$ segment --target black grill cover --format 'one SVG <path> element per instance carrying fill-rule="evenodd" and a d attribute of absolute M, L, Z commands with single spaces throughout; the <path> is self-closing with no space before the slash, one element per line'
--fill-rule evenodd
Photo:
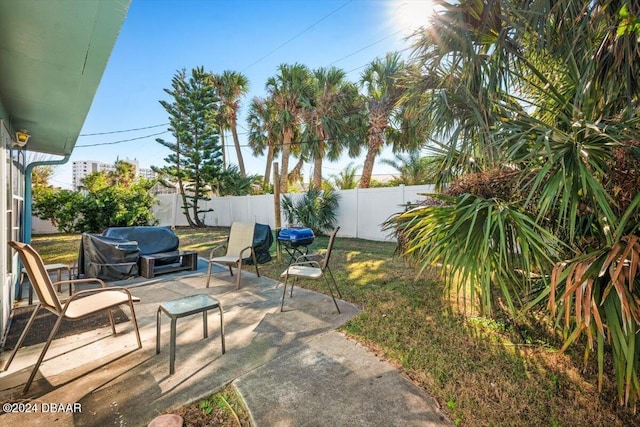
<path fill-rule="evenodd" d="M 140 255 L 144 255 L 173 252 L 177 251 L 179 246 L 179 238 L 169 227 L 163 226 L 131 226 L 127 227 L 110 227 L 104 230 L 102 234 L 103 236 L 137 242 Z M 157 266 L 175 263 L 180 261 L 179 255 L 175 257 L 168 257 L 156 260 Z"/>
<path fill-rule="evenodd" d="M 271 256 L 269 250 L 273 242 L 273 237 L 271 229 L 269 225 L 255 223 L 253 244 L 257 263 L 262 264 L 269 262 L 271 260 Z M 251 257 L 243 259 L 243 263 L 252 265 L 253 261 Z"/>
<path fill-rule="evenodd" d="M 112 238 L 90 233 L 83 233 L 79 252 L 78 265 L 78 274 L 85 277 L 98 278 L 105 280 L 119 280 L 138 275 L 139 273 L 137 262 L 140 253 L 137 242 L 123 239 Z"/>
<path fill-rule="evenodd" d="M 138 242 L 138 247 L 141 255 L 146 255 L 150 254 L 172 252 L 178 250 L 179 244 L 179 239 L 175 233 L 168 227 L 158 226 L 132 226 L 128 227 L 110 227 L 104 230 L 102 235 L 113 238 L 134 241 Z"/>

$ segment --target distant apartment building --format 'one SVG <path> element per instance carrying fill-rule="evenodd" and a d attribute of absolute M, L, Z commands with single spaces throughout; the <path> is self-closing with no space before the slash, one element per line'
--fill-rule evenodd
<path fill-rule="evenodd" d="M 92 160 L 85 160 L 83 161 L 74 161 L 72 169 L 72 182 L 73 190 L 78 190 L 82 185 L 82 179 L 95 172 L 106 171 L 115 171 L 115 165 Z M 139 162 L 135 159 L 132 160 L 127 158 L 121 160 L 134 165 L 137 177 L 144 177 L 148 179 L 152 179 L 155 178 L 155 173 L 150 168 L 139 168 Z"/>

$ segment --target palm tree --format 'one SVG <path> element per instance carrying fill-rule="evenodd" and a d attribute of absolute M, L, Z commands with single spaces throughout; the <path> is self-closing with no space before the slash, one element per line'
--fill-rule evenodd
<path fill-rule="evenodd" d="M 358 183 L 355 177 L 359 167 L 354 165 L 352 161 L 337 175 L 332 175 L 334 182 L 336 187 L 342 190 L 355 189 Z"/>
<path fill-rule="evenodd" d="M 640 346 L 634 344 L 640 329 L 640 289 L 635 273 L 640 270 L 637 235 L 640 218 L 640 172 L 639 163 L 640 120 L 636 111 L 640 98 L 640 55 L 638 18 L 640 10 L 636 2 L 605 0 L 587 3 L 567 0 L 551 3 L 544 1 L 487 2 L 463 1 L 447 5 L 434 18 L 430 28 L 415 37 L 413 63 L 420 73 L 414 74 L 407 101 L 449 149 L 449 170 L 468 171 L 462 179 L 472 183 L 480 175 L 489 176 L 492 186 L 512 189 L 482 197 L 472 189 L 448 198 L 443 206 L 427 206 L 403 213 L 390 222 L 410 241 L 406 249 L 424 263 L 441 263 L 451 277 L 467 280 L 486 313 L 492 312 L 492 292 L 497 289 L 512 312 L 546 302 L 554 314 L 565 319 L 566 347 L 585 333 L 589 344 L 587 355 L 596 348 L 601 380 L 606 342 L 610 342 L 621 405 L 635 402 L 640 394 L 639 361 Z M 539 294 L 533 293 L 532 271 L 541 279 Z M 471 162 L 481 173 L 468 173 Z"/>
<path fill-rule="evenodd" d="M 277 142 L 282 133 L 275 118 L 275 113 L 272 102 L 268 99 L 256 97 L 251 100 L 247 119 L 249 129 L 248 142 L 254 156 L 264 155 L 265 149 L 267 152 L 264 179 L 265 186 L 270 182 L 271 168 L 272 162 L 280 147 Z"/>
<path fill-rule="evenodd" d="M 368 188 L 370 184 L 374 163 L 383 145 L 389 142 L 390 122 L 393 115 L 398 112 L 397 104 L 403 94 L 403 90 L 400 84 L 400 77 L 405 68 L 405 64 L 397 52 L 387 54 L 384 59 L 378 58 L 371 62 L 363 72 L 359 83 L 364 88 L 368 113 L 368 146 L 360 182 L 360 188 Z"/>
<path fill-rule="evenodd" d="M 345 148 L 348 148 L 350 155 L 358 155 L 361 146 L 356 129 L 360 112 L 362 108 L 359 104 L 361 100 L 356 85 L 346 80 L 346 75 L 344 71 L 335 67 L 321 68 L 313 71 L 313 96 L 304 111 L 305 131 L 303 135 L 303 140 L 306 150 L 314 163 L 312 187 L 319 189 L 322 185 L 322 164 L 325 157 L 331 160 L 337 160 Z"/>
<path fill-rule="evenodd" d="M 268 79 L 266 83 L 266 88 L 275 113 L 275 120 L 282 132 L 281 151 L 280 191 L 285 194 L 288 190 L 288 163 L 294 136 L 302 121 L 302 113 L 305 105 L 312 96 L 311 76 L 307 67 L 300 64 L 281 64 L 278 68 L 278 74 Z"/>
<path fill-rule="evenodd" d="M 245 167 L 238 136 L 237 129 L 237 117 L 240 106 L 240 99 L 248 93 L 248 78 L 240 72 L 225 70 L 221 75 L 213 75 L 213 82 L 217 90 L 217 94 L 220 99 L 220 106 L 219 117 L 221 140 L 224 147 L 224 131 L 229 128 L 232 133 L 240 173 L 242 177 L 246 176 Z"/>
<path fill-rule="evenodd" d="M 117 159 L 114 164 L 114 170 L 109 172 L 108 174 L 112 181 L 114 185 L 121 185 L 125 187 L 125 188 L 129 188 L 136 179 L 136 169 L 135 165 L 129 162 L 122 160 Z"/>
<path fill-rule="evenodd" d="M 419 150 L 410 150 L 406 156 L 396 153 L 394 159 L 382 159 L 381 163 L 391 166 L 399 172 L 400 176 L 394 178 L 394 184 L 413 185 L 429 184 L 434 182 L 434 178 L 437 174 L 434 164 L 429 157 L 422 157 Z"/>

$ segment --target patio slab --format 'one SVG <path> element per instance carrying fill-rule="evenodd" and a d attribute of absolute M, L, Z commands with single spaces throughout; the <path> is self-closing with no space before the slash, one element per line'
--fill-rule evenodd
<path fill-rule="evenodd" d="M 230 383 L 234 384 L 245 400 L 256 426 L 380 425 L 451 425 L 428 395 L 402 376 L 401 372 L 335 330 L 359 312 L 355 306 L 339 300 L 342 313 L 337 314 L 330 296 L 296 288 L 292 299 L 287 296 L 284 313 L 279 311 L 282 286 L 276 281 L 244 272 L 241 289 L 235 290 L 235 277 L 229 277 L 228 271 L 213 274 L 211 288 L 205 288 L 205 277 L 201 274 L 178 276 L 131 287 L 131 292 L 142 300 L 135 307 L 144 348 L 138 350 L 130 321 L 116 325 L 118 336 L 111 336 L 109 327 L 54 341 L 28 393 L 23 397 L 21 391 L 43 344 L 21 348 L 8 371 L 0 373 L 0 402 L 30 402 L 31 413 L 19 412 L 0 414 L 0 424 L 7 425 L 27 422 L 29 426 L 50 425 L 98 426 L 109 425 L 144 426 L 161 413 L 202 398 Z M 209 337 L 203 341 L 201 314 L 179 319 L 177 327 L 176 373 L 169 376 L 169 321 L 163 318 L 160 355 L 155 354 L 156 314 L 158 303 L 200 293 L 210 294 L 221 302 L 224 309 L 226 354 L 221 354 L 218 310 L 209 311 Z M 1 353 L 0 362 L 3 366 L 9 353 Z"/>

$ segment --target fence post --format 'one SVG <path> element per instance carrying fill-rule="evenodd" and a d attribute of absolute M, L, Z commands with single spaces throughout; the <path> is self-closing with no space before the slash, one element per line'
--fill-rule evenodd
<path fill-rule="evenodd" d="M 274 196 L 275 223 L 276 250 L 277 260 L 279 263 L 281 260 L 281 249 L 280 242 L 277 238 L 279 234 L 281 227 L 281 218 L 280 195 L 280 191 L 279 184 L 280 182 L 278 170 L 278 162 L 273 162 L 273 168 Z"/>
<path fill-rule="evenodd" d="M 355 215 L 356 221 L 355 238 L 359 238 L 359 225 L 360 221 L 359 214 L 359 188 L 357 185 L 355 189 L 356 193 L 356 210 Z"/>

